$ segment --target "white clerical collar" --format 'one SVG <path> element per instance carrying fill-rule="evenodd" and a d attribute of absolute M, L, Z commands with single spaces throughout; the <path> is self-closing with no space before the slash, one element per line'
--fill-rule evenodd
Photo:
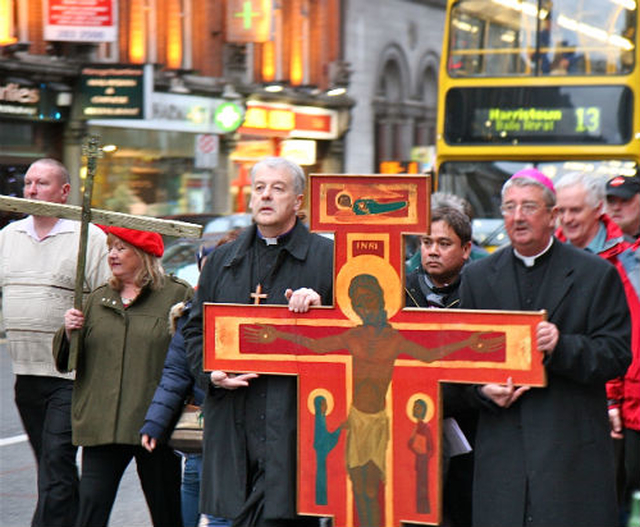
<path fill-rule="evenodd" d="M 552 245 L 554 240 L 553 236 L 551 236 L 548 244 L 545 249 L 544 249 L 539 253 L 533 256 L 525 256 L 521 254 L 514 248 L 513 251 L 514 255 L 523 262 L 526 267 L 534 267 L 536 259 L 548 252 Z"/>
<path fill-rule="evenodd" d="M 270 246 L 274 245 L 278 245 L 280 241 L 294 230 L 295 226 L 286 232 L 275 237 L 266 237 L 261 233 L 258 227 L 256 231 L 259 238 L 264 241 L 265 245 Z"/>

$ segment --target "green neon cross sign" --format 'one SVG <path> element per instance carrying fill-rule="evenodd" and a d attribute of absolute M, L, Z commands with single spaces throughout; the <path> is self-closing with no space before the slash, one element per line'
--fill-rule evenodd
<path fill-rule="evenodd" d="M 242 123 L 244 118 L 244 114 L 241 108 L 236 103 L 230 102 L 224 102 L 217 107 L 214 114 L 214 123 L 218 129 L 225 133 L 236 130 Z"/>
<path fill-rule="evenodd" d="M 243 3 L 243 11 L 234 13 L 234 17 L 243 19 L 243 29 L 251 29 L 253 17 L 259 17 L 261 13 L 252 11 L 252 1 L 248 0 Z"/>

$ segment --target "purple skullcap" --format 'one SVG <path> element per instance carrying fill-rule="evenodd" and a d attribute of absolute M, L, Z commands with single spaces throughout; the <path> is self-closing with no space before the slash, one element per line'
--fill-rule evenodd
<path fill-rule="evenodd" d="M 523 178 L 532 179 L 540 183 L 550 190 L 555 196 L 556 192 L 552 181 L 540 171 L 534 168 L 527 168 L 522 170 L 521 170 L 512 175 L 510 179 Z"/>

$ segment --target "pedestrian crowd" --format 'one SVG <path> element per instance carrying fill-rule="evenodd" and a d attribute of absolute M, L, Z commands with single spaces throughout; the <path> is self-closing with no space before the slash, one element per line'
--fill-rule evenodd
<path fill-rule="evenodd" d="M 11 223 L 0 231 L 0 282 L 4 323 L 15 376 L 15 402 L 36 459 L 38 492 L 31 527 L 106 527 L 123 474 L 133 458 L 154 527 L 231 526 L 298 527 L 328 525 L 329 519 L 300 516 L 296 510 L 296 490 L 298 386 L 293 376 L 203 371 L 204 304 L 215 303 L 287 305 L 293 316 L 333 302 L 333 241 L 307 230 L 302 209 L 306 178 L 302 168 L 287 159 L 274 157 L 261 160 L 251 168 L 251 226 L 198 254 L 199 279 L 196 289 L 162 270 L 163 239 L 156 233 L 115 226 L 89 226 L 81 310 L 73 307 L 80 223 L 36 214 Z M 439 192 L 432 195 L 430 232 L 422 234 L 416 255 L 406 261 L 405 306 L 422 308 L 546 311 L 546 319 L 535 327 L 535 343 L 548 380 L 544 389 L 515 385 L 509 377 L 501 384 L 469 385 L 443 383 L 443 418 L 454 421 L 473 448 L 461 454 L 444 438 L 442 455 L 443 525 L 455 527 L 573 526 L 614 527 L 626 525 L 632 493 L 640 488 L 640 179 L 620 175 L 607 180 L 570 172 L 552 180 L 534 167 L 513 174 L 502 186 L 500 207 L 510 245 L 489 253 L 474 243 L 469 202 L 458 196 Z M 263 330 L 246 338 L 268 343 L 280 337 L 319 352 L 337 347 L 354 353 L 354 397 L 347 421 L 331 433 L 325 425 L 326 399 L 316 397 L 316 429 L 327 437 L 326 452 L 334 447 L 343 428 L 346 436 L 346 459 L 360 527 L 379 527 L 378 488 L 385 481 L 384 461 L 390 424 L 385 412 L 386 384 L 378 379 L 381 398 L 365 392 L 377 379 L 363 379 L 355 370 L 364 367 L 357 346 L 375 348 L 380 336 L 395 332 L 386 319 L 383 293 L 374 276 L 363 274 L 353 279 L 348 295 L 363 324 L 338 336 L 316 340 Z M 52 158 L 35 161 L 24 175 L 24 198 L 66 204 L 70 191 L 70 176 L 65 166 Z M 201 449 L 181 452 L 169 445 L 172 432 L 186 404 L 199 406 L 204 425 Z M 427 425 L 415 429 L 409 446 L 423 467 L 434 453 Z M 446 355 L 447 348 L 419 349 L 394 336 L 397 347 L 427 362 Z M 416 400 L 413 415 L 424 418 L 426 407 Z M 82 472 L 76 466 L 77 448 L 82 446 Z M 417 494 L 429 485 L 424 477 Z"/>

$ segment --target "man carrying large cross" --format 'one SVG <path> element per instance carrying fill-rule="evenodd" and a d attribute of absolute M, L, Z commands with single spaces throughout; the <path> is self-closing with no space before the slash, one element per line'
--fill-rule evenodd
<path fill-rule="evenodd" d="M 233 519 L 235 525 L 249 526 L 253 525 L 268 526 L 317 524 L 317 520 L 296 517 L 296 430 L 297 398 L 295 378 L 276 376 L 259 377 L 252 373 L 234 376 L 221 371 L 214 371 L 204 378 L 207 385 L 207 397 L 204 407 L 205 418 L 204 453 L 200 512 Z M 292 312 L 306 311 L 310 305 L 330 304 L 332 300 L 333 246 L 330 240 L 309 232 L 296 215 L 301 207 L 306 177 L 299 165 L 280 158 L 267 158 L 254 166 L 251 172 L 251 209 L 255 223 L 235 241 L 219 247 L 210 255 L 202 271 L 191 316 L 183 331 L 192 368 L 197 377 L 202 378 L 203 302 L 252 304 L 262 299 L 269 304 L 288 304 Z"/>
<path fill-rule="evenodd" d="M 354 311 L 362 319 L 362 325 L 349 329 L 341 334 L 315 339 L 278 330 L 273 326 L 259 325 L 255 328 L 247 327 L 245 333 L 249 341 L 269 344 L 279 338 L 296 343 L 316 353 L 327 353 L 348 349 L 353 357 L 353 400 L 347 423 L 347 467 L 352 481 L 355 500 L 361 527 L 376 527 L 380 525 L 380 510 L 378 502 L 379 487 L 385 478 L 385 460 L 389 435 L 389 427 L 386 409 L 386 397 L 393 373 L 396 358 L 402 353 L 426 362 L 431 362 L 442 358 L 460 349 L 468 347 L 475 351 L 490 353 L 504 347 L 504 337 L 485 338 L 479 333 L 474 333 L 467 339 L 432 348 L 427 348 L 406 338 L 388 323 L 384 302 L 384 292 L 375 276 L 361 273 L 352 279 L 349 289 L 349 295 Z"/>
<path fill-rule="evenodd" d="M 31 526 L 66 526 L 74 524 L 77 505 L 78 475 L 76 465 L 76 447 L 72 446 L 70 409 L 74 375 L 57 373 L 51 351 L 53 334 L 62 325 L 64 312 L 73 305 L 74 283 L 76 275 L 76 259 L 80 228 L 80 222 L 48 216 L 33 215 L 8 225 L 0 233 L 0 283 L 2 287 L 3 317 L 16 380 L 15 385 L 15 401 L 36 458 L 38 474 L 38 499 Z M 66 203 L 70 191 L 69 173 L 61 163 L 52 159 L 40 159 L 29 167 L 24 179 L 24 198 L 55 203 Z M 106 281 L 110 273 L 107 263 L 106 236 L 98 227 L 89 226 L 85 278 L 83 290 L 88 292 Z"/>

